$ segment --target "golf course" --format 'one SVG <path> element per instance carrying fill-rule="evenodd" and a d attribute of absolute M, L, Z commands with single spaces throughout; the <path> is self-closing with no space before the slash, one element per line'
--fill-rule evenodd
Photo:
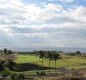
<path fill-rule="evenodd" d="M 0 61 L 1 66 L 0 67 L 1 67 L 0 74 L 3 76 L 1 77 L 5 77 L 4 80 L 14 80 L 12 79 L 16 80 L 18 77 L 18 80 L 46 80 L 66 80 L 64 79 L 69 80 L 67 79 L 72 80 L 70 79 L 74 80 L 76 80 L 72 78 L 74 78 L 82 80 L 85 80 L 86 76 L 86 54 L 79 52 L 81 51 L 77 51 L 74 53 L 68 53 L 53 51 L 45 51 L 31 52 L 33 53 L 27 52 L 22 52 L 20 55 L 20 52 L 15 53 L 6 49 L 3 50 L 4 53 L 1 53 L 0 57 L 1 61 Z M 6 54 L 7 53 L 9 54 Z"/>
<path fill-rule="evenodd" d="M 86 64 L 86 58 L 85 57 L 77 56 L 68 56 L 64 54 L 63 53 L 62 56 L 64 55 L 64 57 L 61 57 L 63 58 L 58 60 L 57 60 L 56 64 L 57 62 L 56 66 L 57 64 L 57 68 L 64 68 L 62 67 L 67 68 L 73 68 L 77 69 L 82 68 L 86 68 L 86 65 L 82 65 L 85 64 Z M 38 56 L 34 55 L 25 55 L 21 54 L 23 55 L 17 55 L 15 61 L 17 63 L 33 63 L 38 65 L 42 65 L 42 58 L 41 60 Z M 48 63 L 49 63 L 48 59 L 44 59 L 44 66 L 48 67 L 49 66 Z M 54 60 L 51 60 L 51 67 L 55 67 L 54 64 L 55 66 Z"/>

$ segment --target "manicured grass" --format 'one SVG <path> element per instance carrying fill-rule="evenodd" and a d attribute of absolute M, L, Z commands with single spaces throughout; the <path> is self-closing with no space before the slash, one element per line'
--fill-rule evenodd
<path fill-rule="evenodd" d="M 39 57 L 37 57 L 34 55 L 17 55 L 15 61 L 15 62 L 20 63 L 29 63 L 38 62 L 39 61 Z"/>
<path fill-rule="evenodd" d="M 64 56 L 67 58 L 62 57 L 64 58 L 57 60 L 57 68 L 68 67 L 74 67 L 72 66 L 78 67 L 78 65 L 86 63 L 86 59 L 78 56 Z M 35 55 L 17 55 L 17 59 L 16 57 L 15 62 L 20 63 L 32 63 L 40 65 L 42 65 L 42 59 L 39 59 L 39 57 Z M 44 59 L 44 64 L 43 65 L 48 67 L 49 65 L 49 60 L 48 59 Z M 51 60 L 51 65 L 49 66 L 54 67 L 55 67 L 55 61 L 53 60 Z M 80 65 L 83 66 L 78 68 L 82 68 L 86 66 L 84 65 Z"/>

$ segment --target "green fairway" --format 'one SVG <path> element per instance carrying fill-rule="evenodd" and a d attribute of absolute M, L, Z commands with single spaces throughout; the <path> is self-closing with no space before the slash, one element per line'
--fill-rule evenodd
<path fill-rule="evenodd" d="M 34 55 L 17 55 L 16 60 L 15 58 L 15 62 L 20 63 L 31 63 L 38 62 L 39 61 L 39 57 L 37 57 Z"/>
<path fill-rule="evenodd" d="M 86 63 L 86 59 L 78 56 L 70 57 L 72 56 L 66 56 L 67 58 L 66 59 L 64 58 L 57 60 L 57 68 L 66 67 L 70 67 L 68 68 L 75 67 L 79 68 L 77 67 L 82 68 L 84 67 L 85 69 L 86 65 L 82 65 L 80 64 L 85 64 Z M 41 58 L 40 60 L 38 56 L 34 55 L 17 55 L 16 60 L 15 58 L 15 62 L 20 63 L 32 63 L 40 65 L 42 65 L 42 61 Z M 44 59 L 44 66 L 48 67 L 49 65 L 49 60 L 48 59 Z M 55 67 L 55 61 L 53 60 L 51 60 L 51 64 L 50 65 L 51 67 Z M 81 65 L 81 67 L 79 66 L 77 65 Z"/>

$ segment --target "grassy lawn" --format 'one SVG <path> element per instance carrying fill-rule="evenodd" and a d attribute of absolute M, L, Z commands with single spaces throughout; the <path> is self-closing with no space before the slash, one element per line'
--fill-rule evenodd
<path fill-rule="evenodd" d="M 69 56 L 65 56 L 70 58 L 64 59 L 66 58 L 64 58 L 57 60 L 57 68 L 66 67 L 73 68 L 71 67 L 79 68 L 77 67 L 82 68 L 84 67 L 85 69 L 86 67 L 85 65 L 81 65 L 81 67 L 77 65 L 79 65 L 85 63 L 86 63 L 86 59 L 81 58 L 83 57 L 75 56 L 73 57 Z M 42 60 L 40 59 L 38 59 L 40 58 L 34 55 L 17 55 L 17 57 L 15 61 L 15 62 L 20 63 L 32 63 L 40 65 L 42 64 Z M 44 59 L 44 66 L 48 66 L 47 67 L 49 66 L 49 62 L 48 59 Z M 51 67 L 54 67 L 55 63 L 54 60 L 51 60 Z"/>

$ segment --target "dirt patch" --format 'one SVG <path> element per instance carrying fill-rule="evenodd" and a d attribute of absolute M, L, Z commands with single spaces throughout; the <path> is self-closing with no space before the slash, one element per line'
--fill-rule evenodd
<path fill-rule="evenodd" d="M 71 70 L 63 68 L 60 68 L 56 70 L 62 71 L 62 73 L 56 73 L 50 74 L 43 76 L 34 76 L 34 78 L 38 78 L 38 80 L 86 80 L 86 69 L 81 69 L 75 70 Z"/>

